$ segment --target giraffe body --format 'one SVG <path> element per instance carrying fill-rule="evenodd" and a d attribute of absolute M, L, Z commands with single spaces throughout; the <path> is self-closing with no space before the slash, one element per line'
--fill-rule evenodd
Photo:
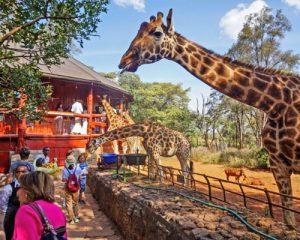
<path fill-rule="evenodd" d="M 109 131 L 100 137 L 93 140 L 88 144 L 87 151 L 93 153 L 99 146 L 105 142 L 120 139 L 126 138 L 134 136 L 141 137 L 144 139 L 143 144 L 145 149 L 149 155 L 151 163 L 155 163 L 161 166 L 160 160 L 160 156 L 166 157 L 170 157 L 176 155 L 180 163 L 182 171 L 183 171 L 185 180 L 187 179 L 189 171 L 190 155 L 190 144 L 183 134 L 160 125 L 155 123 L 147 123 L 145 124 L 135 124 Z"/>
<path fill-rule="evenodd" d="M 262 137 L 264 145 L 269 153 L 270 165 L 280 193 L 292 196 L 291 173 L 300 173 L 300 80 L 299 76 L 281 74 L 277 71 L 270 69 L 266 69 L 235 61 L 227 57 L 221 56 L 185 38 L 174 31 L 172 20 L 172 8 L 167 17 L 167 25 L 162 22 L 163 14 L 159 12 L 156 17 L 151 17 L 149 22 L 142 23 L 138 32 L 127 51 L 122 57 L 119 67 L 124 71 L 136 71 L 140 65 L 145 64 L 153 63 L 164 58 L 178 63 L 196 77 L 222 93 L 239 101 L 261 110 L 267 114 L 267 122 L 263 130 Z M 287 224 L 291 226 L 296 226 L 294 215 L 291 211 L 284 210 L 284 219 Z M 284 207 L 292 208 L 292 199 L 282 196 L 281 200 Z"/>

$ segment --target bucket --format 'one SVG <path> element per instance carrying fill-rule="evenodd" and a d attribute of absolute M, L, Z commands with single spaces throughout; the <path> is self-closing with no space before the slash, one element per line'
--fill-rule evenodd
<path fill-rule="evenodd" d="M 10 162 L 9 151 L 0 151 L 0 173 L 8 173 L 10 165 Z"/>
<path fill-rule="evenodd" d="M 118 155 L 113 153 L 109 154 L 100 154 L 101 160 L 101 164 L 103 165 L 116 164 L 118 161 Z"/>

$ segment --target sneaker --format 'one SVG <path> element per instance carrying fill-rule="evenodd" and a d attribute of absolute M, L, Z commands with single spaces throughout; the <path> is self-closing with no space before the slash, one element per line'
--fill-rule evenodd
<path fill-rule="evenodd" d="M 77 223 L 80 221 L 80 218 L 76 217 L 78 218 L 74 218 L 74 222 Z"/>
<path fill-rule="evenodd" d="M 68 223 L 71 225 L 74 225 L 75 223 L 76 222 L 72 219 L 71 221 L 70 219 Z"/>

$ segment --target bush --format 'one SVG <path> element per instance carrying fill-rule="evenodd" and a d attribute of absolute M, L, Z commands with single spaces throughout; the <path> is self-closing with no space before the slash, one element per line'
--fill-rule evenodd
<path fill-rule="evenodd" d="M 270 167 L 269 164 L 269 156 L 267 150 L 264 148 L 262 148 L 256 152 L 257 168 L 266 169 L 268 169 Z"/>

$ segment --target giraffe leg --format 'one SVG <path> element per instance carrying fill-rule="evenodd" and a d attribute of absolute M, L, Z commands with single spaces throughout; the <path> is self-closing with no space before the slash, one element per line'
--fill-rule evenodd
<path fill-rule="evenodd" d="M 292 195 L 291 174 L 285 166 L 278 166 L 274 164 L 271 163 L 276 161 L 270 161 L 271 167 L 272 172 L 274 177 L 280 193 L 283 194 L 288 195 Z M 285 223 L 292 228 L 295 228 L 295 217 L 293 212 L 287 210 L 283 210 L 284 220 Z M 288 208 L 292 208 L 293 207 L 293 203 L 292 199 L 284 196 L 281 196 L 281 201 L 283 206 Z"/>
<path fill-rule="evenodd" d="M 190 176 L 190 165 L 189 167 L 190 159 L 190 154 L 179 153 L 176 155 L 180 163 L 182 172 L 183 173 L 184 181 L 184 185 L 187 186 L 189 181 L 188 180 Z"/>
<path fill-rule="evenodd" d="M 118 142 L 119 141 L 116 140 L 112 141 L 112 143 L 114 145 L 112 145 L 114 153 L 117 154 L 119 154 Z"/>

